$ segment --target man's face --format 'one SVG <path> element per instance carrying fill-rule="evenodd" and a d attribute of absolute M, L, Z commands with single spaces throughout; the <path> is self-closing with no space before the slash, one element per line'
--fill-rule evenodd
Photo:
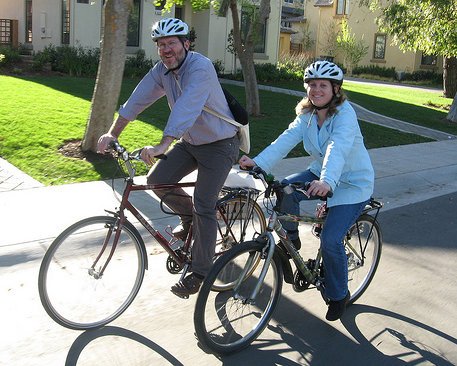
<path fill-rule="evenodd" d="M 188 50 L 189 46 L 189 42 L 187 39 L 183 44 L 179 38 L 174 36 L 160 38 L 157 42 L 158 53 L 165 66 L 169 69 L 174 69 L 184 60 L 186 52 L 186 48 Z"/>

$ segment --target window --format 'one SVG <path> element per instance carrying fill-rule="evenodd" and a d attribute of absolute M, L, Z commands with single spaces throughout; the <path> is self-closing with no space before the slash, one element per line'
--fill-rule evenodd
<path fill-rule="evenodd" d="M 25 7 L 26 11 L 25 18 L 25 43 L 32 43 L 32 0 L 26 0 Z"/>
<path fill-rule="evenodd" d="M 262 26 L 259 34 L 255 36 L 254 43 L 254 53 L 265 53 L 266 28 L 266 23 L 262 25 Z M 251 22 L 251 11 L 243 7 L 241 14 L 241 32 L 243 40 L 246 38 Z"/>
<path fill-rule="evenodd" d="M 382 34 L 376 34 L 375 37 L 374 51 L 373 58 L 376 59 L 384 59 L 385 57 L 386 43 L 386 35 Z"/>
<path fill-rule="evenodd" d="M 128 25 L 127 46 L 134 47 L 139 47 L 140 27 L 140 0 L 133 0 L 133 8 L 129 16 Z"/>
<path fill-rule="evenodd" d="M 89 4 L 89 0 L 77 0 L 77 3 L 85 4 Z"/>
<path fill-rule="evenodd" d="M 154 1 L 155 7 L 155 14 L 158 15 L 162 15 L 162 11 L 166 3 L 166 0 L 160 0 L 155 2 Z"/>
<path fill-rule="evenodd" d="M 65 45 L 71 44 L 70 43 L 70 0 L 62 0 L 62 28 L 61 43 Z"/>
<path fill-rule="evenodd" d="M 349 0 L 337 0 L 336 5 L 336 15 L 348 15 L 349 13 Z"/>
<path fill-rule="evenodd" d="M 423 53 L 422 54 L 421 61 L 421 65 L 426 66 L 436 66 L 437 64 L 437 56 L 435 55 L 427 55 Z"/>
<path fill-rule="evenodd" d="M 175 6 L 175 18 L 180 19 L 184 21 L 184 8 L 180 6 Z"/>

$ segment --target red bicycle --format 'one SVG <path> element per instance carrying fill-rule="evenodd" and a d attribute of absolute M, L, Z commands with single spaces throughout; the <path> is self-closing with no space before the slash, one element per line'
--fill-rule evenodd
<path fill-rule="evenodd" d="M 165 229 L 165 235 L 155 229 L 135 207 L 129 199 L 132 192 L 165 189 L 194 187 L 195 183 L 147 184 L 138 184 L 134 182 L 136 171 L 132 161 L 139 160 L 139 151 L 128 153 L 119 143 L 114 143 L 112 152 L 127 174 L 119 208 L 115 211 L 105 211 L 110 215 L 90 217 L 77 222 L 66 229 L 54 240 L 46 252 L 40 266 L 38 284 L 40 299 L 48 315 L 59 324 L 70 329 L 81 330 L 97 328 L 109 323 L 121 315 L 134 300 L 141 286 L 148 263 L 147 251 L 142 237 L 137 229 L 125 216 L 125 209 L 130 212 L 168 254 L 166 269 L 173 274 L 181 273 L 184 278 L 191 262 L 192 228 L 184 242 L 172 236 L 171 227 Z M 218 234 L 215 258 L 238 243 L 255 238 L 267 228 L 264 214 L 256 200 L 262 192 L 254 188 L 234 188 L 224 187 L 217 204 Z M 232 287 L 232 284 L 220 282 L 213 290 L 224 291 Z M 167 213 L 161 203 L 162 210 Z"/>

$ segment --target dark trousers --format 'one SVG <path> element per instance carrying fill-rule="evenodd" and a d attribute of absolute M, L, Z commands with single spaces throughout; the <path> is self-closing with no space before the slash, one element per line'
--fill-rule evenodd
<path fill-rule="evenodd" d="M 216 203 L 221 189 L 230 170 L 237 160 L 239 151 L 239 138 L 235 137 L 218 141 L 208 144 L 195 146 L 180 140 L 167 152 L 167 159 L 158 161 L 148 173 L 147 180 L 148 184 L 171 183 L 178 182 L 184 177 L 197 169 L 197 177 L 193 199 L 181 189 L 177 189 L 170 191 L 157 190 L 153 191 L 170 209 L 179 214 L 183 222 L 193 222 L 193 235 L 194 241 L 192 251 L 192 272 L 205 276 L 212 265 L 217 235 Z"/>

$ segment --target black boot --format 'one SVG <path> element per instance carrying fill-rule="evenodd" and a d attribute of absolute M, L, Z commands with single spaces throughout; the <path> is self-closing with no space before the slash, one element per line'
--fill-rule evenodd
<path fill-rule="evenodd" d="M 346 297 L 341 300 L 335 301 L 331 300 L 329 303 L 328 310 L 326 315 L 326 319 L 330 321 L 335 321 L 341 318 L 346 308 L 346 306 L 350 298 L 350 294 L 348 290 Z"/>

